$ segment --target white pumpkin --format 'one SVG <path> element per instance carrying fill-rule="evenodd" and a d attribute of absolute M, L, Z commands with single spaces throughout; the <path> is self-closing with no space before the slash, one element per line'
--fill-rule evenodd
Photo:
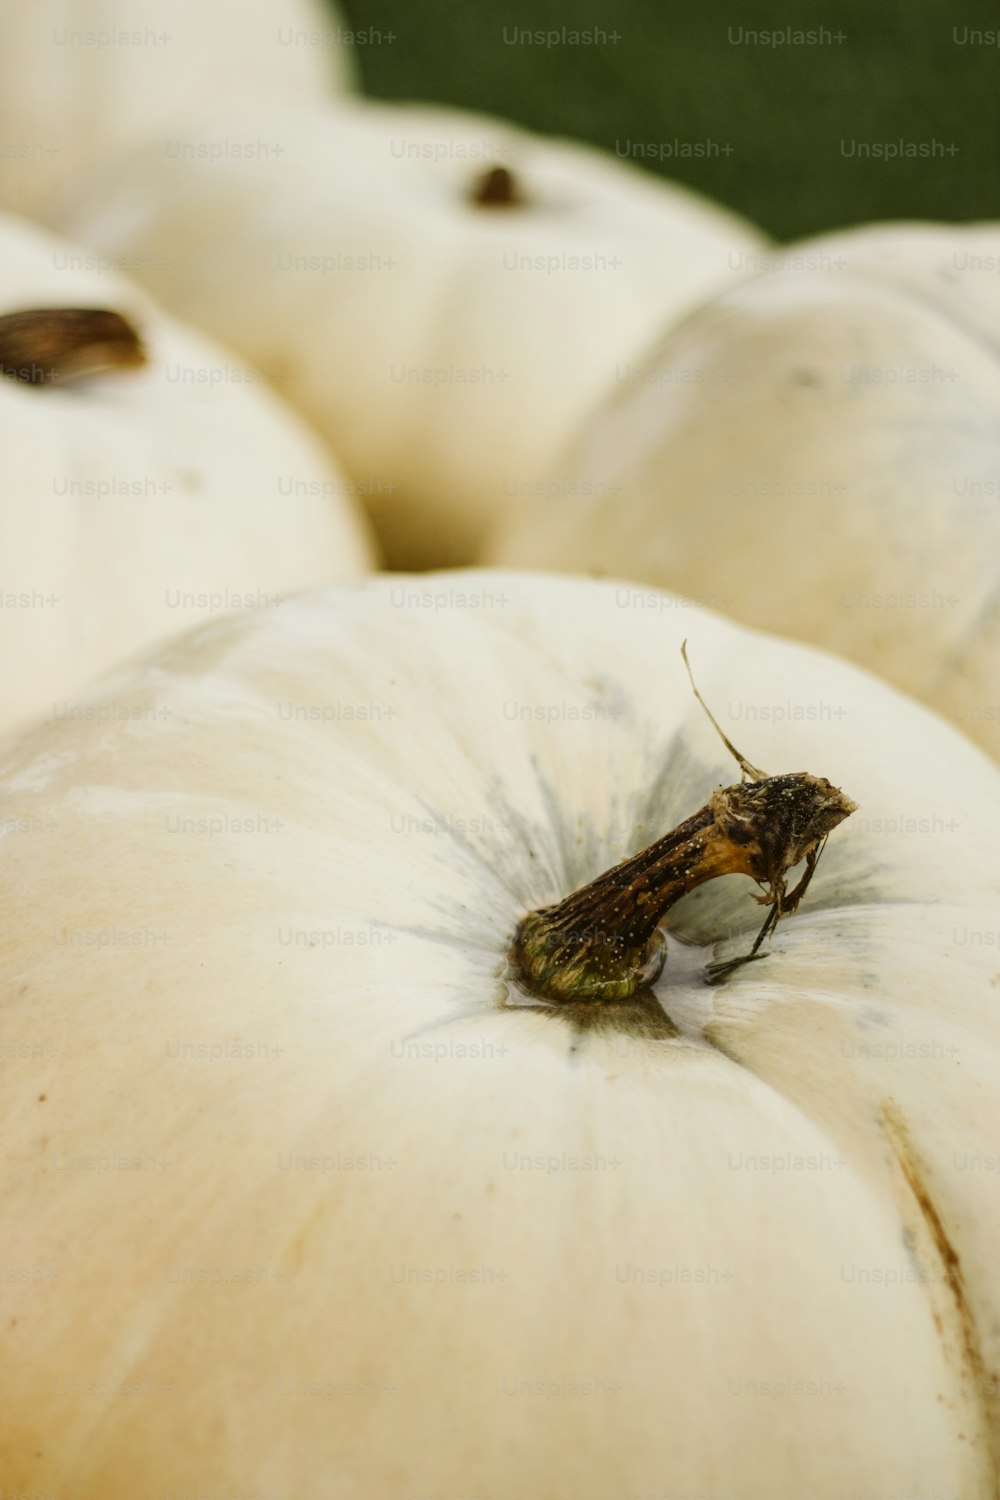
<path fill-rule="evenodd" d="M 152 641 L 226 609 L 265 607 L 285 592 L 355 575 L 375 564 L 366 524 L 347 481 L 310 432 L 251 369 L 200 335 L 162 315 L 147 297 L 119 277 L 85 269 L 89 253 L 8 216 L 0 220 L 0 315 L 48 307 L 110 308 L 132 321 L 146 351 L 146 367 L 109 373 L 64 388 L 0 379 L 0 724 L 5 726 L 34 713 L 60 713 L 92 675 Z"/>
<path fill-rule="evenodd" d="M 391 565 L 413 566 L 470 561 L 494 515 L 545 489 L 551 460 L 611 381 L 617 363 L 633 358 L 656 323 L 673 321 L 739 274 L 765 242 L 748 224 L 697 195 L 589 147 L 538 137 L 493 119 L 444 109 L 357 102 L 324 112 L 308 109 L 225 119 L 198 139 L 203 158 L 170 159 L 156 143 L 109 163 L 84 184 L 62 218 L 65 226 L 109 255 L 126 258 L 155 296 L 268 371 L 335 446 L 356 482 L 363 485 Z M 228 141 L 251 137 L 279 146 L 265 159 L 211 161 Z"/>
<path fill-rule="evenodd" d="M 857 1494 L 994 1497 L 998 1448 L 1000 1028 L 997 922 L 1000 773 L 962 735 L 858 669 L 806 648 L 755 635 L 672 597 L 617 585 L 482 572 L 368 580 L 203 626 L 107 684 L 80 723 L 47 725 L 5 749 L 1 767 L 4 1053 L 0 1349 L 10 1380 L 0 1415 L 4 1484 L 84 1500 L 130 1500 L 138 1493 L 308 1496 L 501 1495 L 513 1500 L 668 1493 L 822 1500 Z M 802 767 L 831 777 L 862 805 L 831 838 L 801 910 L 780 925 L 765 959 L 708 988 L 705 962 L 742 951 L 760 921 L 750 881 L 732 876 L 701 886 L 667 917 L 667 962 L 653 993 L 618 1006 L 533 1004 L 504 973 L 515 924 L 683 819 L 737 772 L 693 699 L 677 652 L 685 635 L 704 696 L 745 753 L 774 772 Z"/>
<path fill-rule="evenodd" d="M 38 217 L 95 161 L 156 131 L 167 139 L 160 144 L 181 151 L 190 148 L 192 123 L 220 109 L 317 100 L 352 83 L 355 68 L 342 41 L 348 34 L 329 0 L 33 0 L 3 6 L 0 26 L 0 207 Z M 230 142 L 230 150 L 247 149 L 250 143 Z"/>
<path fill-rule="evenodd" d="M 1000 756 L 1000 739 L 1000 227 L 876 226 L 805 242 L 782 253 L 774 269 L 725 294 L 661 340 L 580 434 L 560 469 L 564 498 L 505 522 L 485 550 L 493 563 L 608 571 L 695 596 L 752 625 L 785 632 L 848 655 L 937 707 Z"/>

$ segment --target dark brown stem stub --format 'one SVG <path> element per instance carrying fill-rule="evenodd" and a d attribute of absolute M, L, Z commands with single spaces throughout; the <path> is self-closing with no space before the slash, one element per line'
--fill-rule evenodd
<path fill-rule="evenodd" d="M 757 948 L 781 915 L 794 911 L 805 892 L 826 838 L 857 806 L 829 781 L 803 772 L 766 777 L 715 790 L 707 805 L 649 847 L 618 865 L 558 904 L 528 914 L 520 923 L 515 941 L 515 957 L 526 983 L 539 996 L 558 1001 L 602 1001 L 626 999 L 651 980 L 657 970 L 656 931 L 670 907 L 691 889 L 723 874 L 746 874 L 765 889 L 757 899 L 771 908 L 750 955 L 716 967 L 715 978 L 757 955 Z M 786 874 L 804 858 L 807 869 L 796 887 L 788 893 Z"/>
<path fill-rule="evenodd" d="M 523 206 L 524 202 L 522 198 L 518 181 L 511 170 L 503 166 L 497 166 L 488 169 L 477 179 L 471 194 L 471 201 L 476 207 L 493 208 L 514 208 Z"/>
<path fill-rule="evenodd" d="M 27 310 L 0 316 L 0 375 L 32 385 L 61 384 L 105 371 L 138 368 L 145 364 L 146 357 L 140 337 L 133 325 L 121 314 L 107 309 L 59 307 Z"/>

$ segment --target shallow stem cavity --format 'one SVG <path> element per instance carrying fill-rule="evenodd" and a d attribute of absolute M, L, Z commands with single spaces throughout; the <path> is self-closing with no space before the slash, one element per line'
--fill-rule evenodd
<path fill-rule="evenodd" d="M 146 355 L 138 332 L 129 320 L 119 313 L 108 309 L 55 307 L 31 309 L 0 316 L 0 375 L 31 385 L 60 385 L 104 372 L 140 368 L 146 363 Z"/>

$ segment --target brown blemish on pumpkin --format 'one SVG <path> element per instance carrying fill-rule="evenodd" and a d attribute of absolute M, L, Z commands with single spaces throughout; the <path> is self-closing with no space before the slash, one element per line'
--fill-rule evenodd
<path fill-rule="evenodd" d="M 477 207 L 494 209 L 498 208 L 505 209 L 525 206 L 517 178 L 509 169 L 503 166 L 496 166 L 486 170 L 477 178 L 470 195 L 470 202 Z"/>
<path fill-rule="evenodd" d="M 314 1206 L 307 1220 L 300 1228 L 283 1251 L 282 1260 L 294 1271 L 300 1270 L 304 1262 L 308 1242 L 314 1231 L 324 1216 L 326 1210 L 324 1204 L 320 1202 Z"/>
<path fill-rule="evenodd" d="M 995 1389 L 995 1380 L 986 1365 L 975 1317 L 968 1298 L 961 1261 L 928 1186 L 927 1173 L 912 1139 L 907 1120 L 895 1100 L 886 1099 L 881 1106 L 881 1125 L 896 1164 L 943 1271 L 942 1280 L 950 1296 L 953 1313 L 949 1339 L 944 1320 L 945 1309 L 932 1300 L 930 1312 L 945 1354 L 954 1348 L 970 1397 L 974 1397 L 981 1416 L 983 1434 L 988 1444 L 994 1494 L 1000 1496 L 1000 1435 L 987 1395 Z"/>
<path fill-rule="evenodd" d="M 825 387 L 825 381 L 817 371 L 805 368 L 797 368 L 791 371 L 791 379 L 793 383 L 808 387 L 821 388 Z"/>
<path fill-rule="evenodd" d="M 106 309 L 61 307 L 32 309 L 0 316 L 0 375 L 31 385 L 56 385 L 102 372 L 138 368 L 146 364 L 146 355 L 138 331 L 122 314 Z"/>

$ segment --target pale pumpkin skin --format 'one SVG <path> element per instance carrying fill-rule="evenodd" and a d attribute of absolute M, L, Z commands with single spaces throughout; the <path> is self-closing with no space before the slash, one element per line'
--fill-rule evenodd
<path fill-rule="evenodd" d="M 228 352 L 162 314 L 146 295 L 119 277 L 79 267 L 89 253 L 7 215 L 0 218 L 0 314 L 38 307 L 109 307 L 131 319 L 144 341 L 148 364 L 63 388 L 0 380 L 0 726 L 6 727 L 34 714 L 63 713 L 93 675 L 133 652 L 211 615 L 240 607 L 262 608 L 287 592 L 357 575 L 376 564 L 367 523 L 345 476 L 301 421 L 254 372 Z"/>
<path fill-rule="evenodd" d="M 479 572 L 365 581 L 203 626 L 108 683 L 89 721 L 45 727 L 7 747 L 0 772 L 4 916 L 3 1265 L 58 1273 L 0 1280 L 0 1351 L 13 1381 L 0 1413 L 4 1483 L 85 1500 L 129 1500 L 138 1492 L 311 1496 L 500 1495 L 516 1500 L 665 1493 L 827 1500 L 854 1493 L 996 1496 L 1000 1196 L 985 1160 L 1000 1136 L 1000 963 L 984 935 L 997 929 L 1000 774 L 963 736 L 863 672 L 818 652 L 751 633 L 664 594 L 631 604 L 616 585 Z M 749 880 L 729 877 L 702 887 L 669 915 L 667 965 L 650 1002 L 590 1011 L 594 1024 L 519 1001 L 502 977 L 511 934 L 524 910 L 556 899 L 691 813 L 736 770 L 692 697 L 678 652 L 684 636 L 704 695 L 745 753 L 768 770 L 808 769 L 845 788 L 862 806 L 831 838 L 801 911 L 780 925 L 768 957 L 709 989 L 703 964 L 744 950 L 761 917 Z M 106 1152 L 140 1164 L 102 1167 Z"/>
<path fill-rule="evenodd" d="M 332 109 L 271 112 L 221 119 L 198 138 L 207 151 L 231 141 L 257 137 L 282 149 L 263 160 L 169 160 L 155 144 L 109 162 L 83 183 L 62 215 L 65 228 L 109 254 L 135 257 L 136 273 L 164 304 L 223 340 L 274 375 L 282 391 L 325 433 L 367 495 L 390 565 L 419 567 L 472 561 L 489 524 L 528 495 L 542 505 L 551 462 L 614 377 L 616 365 L 635 356 L 657 324 L 673 323 L 706 297 L 745 274 L 745 258 L 767 249 L 763 236 L 745 221 L 688 190 L 593 148 L 534 135 L 495 119 L 446 109 L 356 101 Z M 518 204 L 486 206 L 470 201 L 483 174 L 502 165 L 514 175 Z"/>
<path fill-rule="evenodd" d="M 328 0 L 34 0 L 4 5 L 0 19 L 0 206 L 41 218 L 86 169 L 109 154 L 153 134 L 176 143 L 189 139 L 192 123 L 220 109 L 323 99 L 353 85 L 356 70 L 350 48 L 344 45 L 345 23 Z"/>
<path fill-rule="evenodd" d="M 618 574 L 685 592 L 749 624 L 790 634 L 852 657 L 943 712 L 996 756 L 1000 748 L 1000 227 L 899 226 L 870 227 L 805 242 L 780 253 L 773 269 L 724 294 L 662 340 L 583 426 L 559 466 L 563 494 L 552 503 L 502 520 L 483 554 L 490 563 Z"/>
<path fill-rule="evenodd" d="M 828 274 L 861 274 L 906 289 L 916 297 L 934 304 L 960 325 L 992 342 L 1000 338 L 1000 224 L 988 222 L 959 225 L 906 221 L 871 224 L 809 239 L 789 248 L 789 253 L 818 261 Z M 774 268 L 781 268 L 781 250 L 770 261 Z"/>

